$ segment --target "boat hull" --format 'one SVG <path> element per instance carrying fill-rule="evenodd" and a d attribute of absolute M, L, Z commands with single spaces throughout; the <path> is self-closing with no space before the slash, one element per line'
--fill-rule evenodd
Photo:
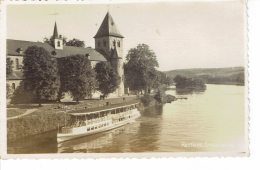
<path fill-rule="evenodd" d="M 127 124 L 132 122 L 139 117 L 140 117 L 140 113 L 138 112 L 137 114 L 130 119 L 128 119 L 124 121 L 119 122 L 111 124 L 110 126 L 99 128 L 95 130 L 91 131 L 88 131 L 80 133 L 70 133 L 66 134 L 60 133 L 57 134 L 57 142 L 59 143 L 64 142 L 70 140 L 71 140 L 82 137 L 99 133 L 103 132 L 120 127 Z"/>

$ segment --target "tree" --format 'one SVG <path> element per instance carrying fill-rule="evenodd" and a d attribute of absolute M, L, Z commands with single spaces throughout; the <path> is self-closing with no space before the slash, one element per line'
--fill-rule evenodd
<path fill-rule="evenodd" d="M 67 46 L 83 47 L 84 49 L 85 45 L 85 42 L 78 39 L 74 38 L 70 40 L 66 40 L 68 39 L 66 37 L 62 37 L 63 41 L 63 44 Z M 52 36 L 49 38 L 45 37 L 43 41 L 45 42 L 43 43 L 47 43 L 53 46 L 53 36 Z"/>
<path fill-rule="evenodd" d="M 184 77 L 185 76 L 176 75 L 174 79 L 175 84 L 176 88 L 185 88 L 189 86 L 191 82 L 191 79 Z"/>
<path fill-rule="evenodd" d="M 12 74 L 13 72 L 13 61 L 9 58 L 7 58 L 6 63 L 6 75 L 8 76 Z"/>
<path fill-rule="evenodd" d="M 91 64 L 87 57 L 83 55 L 73 55 L 68 57 L 60 58 L 58 61 L 60 77 L 61 85 L 59 95 L 59 100 L 65 92 L 69 92 L 74 99 L 78 102 L 80 99 L 84 99 L 87 96 L 91 96 L 96 84 L 95 79 L 95 71 L 92 69 Z"/>
<path fill-rule="evenodd" d="M 188 78 L 183 76 L 177 75 L 174 79 L 175 85 L 177 89 L 182 89 L 199 90 L 205 90 L 206 88 L 205 82 L 202 80 L 198 78 Z"/>
<path fill-rule="evenodd" d="M 54 45 L 53 42 L 54 42 L 53 39 L 54 41 L 53 36 L 52 36 L 48 38 L 46 36 L 43 40 L 44 43 L 47 43 L 52 46 Z M 62 37 L 63 43 L 64 44 L 68 43 L 67 42 L 67 38 L 66 37 Z"/>
<path fill-rule="evenodd" d="M 55 100 L 57 96 L 60 84 L 60 80 L 59 79 L 57 63 L 56 59 L 52 59 L 50 53 L 44 49 L 45 48 L 35 46 L 31 46 L 26 49 L 25 54 L 23 62 L 23 71 L 24 79 L 23 81 L 24 87 L 26 91 L 30 91 L 33 95 L 34 98 L 41 106 L 42 100 Z"/>
<path fill-rule="evenodd" d="M 9 84 L 7 82 L 6 85 L 6 97 L 9 98 L 10 98 L 11 94 L 12 94 L 12 90 Z"/>
<path fill-rule="evenodd" d="M 84 49 L 85 45 L 84 41 L 83 41 L 73 38 L 73 39 L 66 42 L 65 45 L 70 46 L 83 47 Z"/>
<path fill-rule="evenodd" d="M 127 62 L 124 67 L 125 71 L 126 84 L 128 85 L 130 89 L 135 90 L 139 90 L 137 91 L 143 90 L 147 93 L 149 89 L 153 87 L 156 84 L 154 84 L 157 79 L 157 72 L 156 67 L 158 67 L 158 61 L 157 61 L 155 53 L 150 49 L 148 45 L 144 44 L 140 44 L 135 48 L 130 49 L 126 57 Z"/>
<path fill-rule="evenodd" d="M 115 70 L 111 67 L 110 63 L 104 62 L 99 62 L 101 63 L 97 63 L 95 67 L 96 74 L 96 78 L 98 82 L 98 88 L 99 90 L 105 97 L 110 93 L 114 92 L 118 87 L 120 82 L 120 78 Z"/>

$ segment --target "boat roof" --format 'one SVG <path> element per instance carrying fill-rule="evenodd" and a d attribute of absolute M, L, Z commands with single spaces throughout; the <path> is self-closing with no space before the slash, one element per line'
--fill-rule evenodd
<path fill-rule="evenodd" d="M 140 103 L 138 102 L 134 101 L 136 102 L 130 104 L 129 102 L 126 106 L 124 102 L 123 104 L 125 105 L 122 105 L 122 103 L 118 104 L 111 105 L 99 108 L 100 109 L 94 108 L 93 108 L 90 110 L 85 110 L 87 109 L 82 110 L 78 110 L 76 113 L 75 111 L 70 113 L 69 114 L 73 116 L 77 116 L 86 115 L 98 113 L 106 111 L 109 111 L 121 108 L 123 108 L 138 104 Z"/>

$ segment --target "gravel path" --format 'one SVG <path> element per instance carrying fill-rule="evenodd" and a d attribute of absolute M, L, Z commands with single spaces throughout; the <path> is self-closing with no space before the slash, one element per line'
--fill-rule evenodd
<path fill-rule="evenodd" d="M 34 112 L 39 109 L 29 109 L 27 110 L 22 114 L 20 115 L 7 118 L 7 120 L 9 120 L 19 118 L 25 116 Z"/>

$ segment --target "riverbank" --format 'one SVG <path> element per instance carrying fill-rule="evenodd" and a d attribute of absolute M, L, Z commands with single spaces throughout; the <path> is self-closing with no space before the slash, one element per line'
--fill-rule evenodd
<path fill-rule="evenodd" d="M 107 107 L 107 105 L 127 104 L 133 102 L 139 102 L 140 100 L 135 96 L 125 96 L 127 97 L 115 98 L 100 100 L 94 99 L 81 101 L 80 103 L 70 102 L 59 103 L 45 104 L 41 107 L 32 104 L 20 105 L 8 105 L 7 110 L 7 118 L 8 116 L 7 125 L 7 141 L 13 141 L 24 138 L 30 136 L 39 134 L 50 131 L 55 130 L 60 126 L 64 126 L 70 119 L 69 115 L 65 112 L 75 112 L 84 110 L 87 111 Z M 23 113 L 31 109 L 35 109 L 29 114 L 25 114 Z M 13 114 L 15 109 L 17 113 Z"/>

